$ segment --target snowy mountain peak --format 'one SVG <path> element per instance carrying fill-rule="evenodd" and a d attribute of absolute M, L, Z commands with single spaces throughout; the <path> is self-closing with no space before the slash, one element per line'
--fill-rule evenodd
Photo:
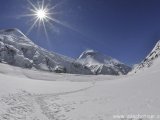
<path fill-rule="evenodd" d="M 90 49 L 91 50 L 88 49 L 84 51 L 79 57 L 79 59 L 84 58 L 88 56 L 93 56 L 97 54 L 98 54 L 98 52 L 94 50 Z"/>
<path fill-rule="evenodd" d="M 154 48 L 155 49 L 159 48 L 160 46 L 160 39 L 156 44 Z"/>
<path fill-rule="evenodd" d="M 11 29 L 0 30 L 0 35 L 2 38 L 2 35 L 5 39 L 4 38 L 5 42 L 6 42 L 10 44 L 11 42 L 17 44 L 26 44 L 34 46 L 36 45 L 27 37 L 23 34 L 23 32 L 16 28 L 9 28 Z"/>
<path fill-rule="evenodd" d="M 144 60 L 133 69 L 131 73 L 135 73 L 147 68 L 151 67 L 152 65 L 153 64 L 154 64 L 157 59 L 160 58 L 159 55 L 160 57 L 160 39 L 156 44 L 154 48 L 153 49 Z"/>
<path fill-rule="evenodd" d="M 100 53 L 100 52 L 93 50 L 86 50 L 80 55 L 79 60 L 88 60 L 88 62 L 96 62 L 102 64 L 108 64 L 114 62 L 118 64 L 119 63 L 121 63 L 117 60 L 112 58 L 113 57 L 107 56 L 105 55 Z"/>
<path fill-rule="evenodd" d="M 130 67 L 127 66 L 115 59 L 109 56 L 104 55 L 97 51 L 93 50 L 87 50 L 83 52 L 82 53 L 78 59 L 77 60 L 77 61 L 86 66 L 89 67 L 94 74 L 108 74 L 113 75 L 126 74 L 128 71 L 129 73 Z"/>
<path fill-rule="evenodd" d="M 8 29 L 2 30 L 1 29 L 0 34 L 7 34 L 5 35 L 11 34 L 9 35 L 13 34 L 11 35 L 16 35 L 20 37 L 26 37 L 23 33 L 23 32 L 16 28 L 12 28 Z"/>

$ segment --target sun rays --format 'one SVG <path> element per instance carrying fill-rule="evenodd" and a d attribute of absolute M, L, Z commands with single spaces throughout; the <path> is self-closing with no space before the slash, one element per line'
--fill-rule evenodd
<path fill-rule="evenodd" d="M 71 27 L 63 22 L 59 21 L 61 20 L 56 19 L 54 15 L 59 13 L 56 11 L 56 7 L 60 5 L 58 4 L 60 4 L 62 3 L 56 4 L 53 6 L 49 3 L 47 4 L 46 5 L 45 0 L 42 0 L 35 3 L 31 2 L 31 0 L 27 0 L 30 6 L 29 6 L 27 14 L 22 15 L 19 17 L 26 17 L 30 18 L 32 23 L 30 27 L 27 32 L 28 35 L 33 29 L 33 28 L 38 27 L 38 29 L 41 28 L 43 28 L 45 34 L 48 39 L 47 25 L 47 23 L 50 27 L 54 25 L 54 23 L 59 24 L 66 27 L 71 28 Z"/>

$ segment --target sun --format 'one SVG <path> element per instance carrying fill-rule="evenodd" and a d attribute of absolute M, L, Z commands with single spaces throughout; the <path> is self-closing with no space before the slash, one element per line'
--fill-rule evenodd
<path fill-rule="evenodd" d="M 32 28 L 38 27 L 37 31 L 41 27 L 43 28 L 47 39 L 48 39 L 48 33 L 47 29 L 51 28 L 51 26 L 53 31 L 54 25 L 59 24 L 70 29 L 72 29 L 69 25 L 65 23 L 60 21 L 60 20 L 55 17 L 59 12 L 55 9 L 61 4 L 63 3 L 58 3 L 52 6 L 52 4 L 48 2 L 49 3 L 45 3 L 46 0 L 36 0 L 31 2 L 31 0 L 27 0 L 28 4 L 29 2 L 29 7 L 26 9 L 30 10 L 25 14 L 18 16 L 21 17 L 26 17 L 30 18 L 32 23 L 26 34 L 29 35 L 29 33 L 34 29 Z M 54 24 L 52 23 L 56 23 L 56 24 Z M 36 1 L 38 2 L 35 2 Z"/>
<path fill-rule="evenodd" d="M 43 9 L 40 9 L 36 11 L 36 15 L 38 19 L 43 20 L 47 18 L 47 11 Z"/>
<path fill-rule="evenodd" d="M 46 4 L 45 1 L 46 0 L 36 0 L 38 1 L 33 3 L 33 0 L 31 3 L 31 0 L 27 0 L 27 1 L 29 4 L 30 5 L 28 9 L 29 10 L 27 14 L 22 15 L 19 17 L 28 17 L 32 19 L 29 21 L 33 21 L 32 25 L 31 26 L 28 30 L 26 34 L 29 34 L 32 30 L 35 27 L 39 27 L 37 28 L 43 27 L 44 31 L 46 35 L 47 36 L 48 36 L 47 33 L 47 24 L 49 24 L 51 26 L 53 22 L 58 23 L 62 23 L 57 19 L 52 16 L 56 13 L 56 9 L 55 11 L 57 5 L 53 6 L 52 7 L 50 3 Z"/>

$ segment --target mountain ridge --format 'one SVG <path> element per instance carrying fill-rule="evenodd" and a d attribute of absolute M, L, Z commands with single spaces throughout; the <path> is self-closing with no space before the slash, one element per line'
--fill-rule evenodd
<path fill-rule="evenodd" d="M 16 28 L 9 28 L 11 29 L 0 30 L 0 61 L 8 63 L 8 64 L 16 66 L 30 69 L 35 68 L 39 70 L 62 73 L 81 74 L 98 74 L 117 75 L 126 74 L 130 71 L 130 67 L 129 67 L 115 59 L 111 57 L 102 54 L 93 50 L 84 51 L 80 56 L 79 58 L 75 60 L 75 59 L 53 52 L 49 52 L 49 51 L 37 45 L 33 42 L 18 29 Z M 89 59 L 92 64 L 94 60 L 96 64 L 91 65 L 93 66 L 87 66 L 89 65 L 83 63 L 80 59 L 85 58 L 85 55 L 92 54 L 94 53 L 96 57 L 98 58 L 94 59 Z"/>
<path fill-rule="evenodd" d="M 72 59 L 68 57 L 52 52 L 47 51 L 46 49 L 42 48 L 35 44 L 28 38 L 18 29 L 14 29 L 16 28 L 12 29 L 0 30 L 0 58 L 1 62 L 5 62 L 11 65 L 14 65 L 20 67 L 27 68 L 32 69 L 30 68 L 35 68 L 39 70 L 43 70 L 53 72 L 63 73 L 82 74 L 92 74 L 92 73 L 87 67 L 83 66 Z"/>
<path fill-rule="evenodd" d="M 106 55 L 100 53 L 100 52 L 92 50 L 87 50 L 83 52 L 82 53 L 77 60 L 77 61 L 91 69 L 91 71 L 95 74 L 106 74 L 110 75 L 108 74 L 118 75 L 127 74 L 131 69 L 130 67 L 121 62 L 116 59 Z"/>
<path fill-rule="evenodd" d="M 151 51 L 142 62 L 135 66 L 137 67 L 133 68 L 134 69 L 130 72 L 132 73 L 136 73 L 147 68 L 149 68 L 154 64 L 154 60 L 155 61 L 159 58 L 160 54 L 160 39 L 155 45 Z"/>

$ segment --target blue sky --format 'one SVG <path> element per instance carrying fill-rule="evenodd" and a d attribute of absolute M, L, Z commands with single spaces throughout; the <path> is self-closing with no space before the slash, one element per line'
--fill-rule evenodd
<path fill-rule="evenodd" d="M 55 23 L 51 23 L 53 24 L 52 28 L 48 23 L 46 26 L 48 33 L 48 41 L 45 36 L 44 32 L 42 28 L 38 31 L 36 27 L 32 30 L 28 36 L 32 41 L 41 46 L 51 51 L 57 52 L 61 54 L 75 58 L 79 56 L 81 52 L 87 49 L 93 49 L 110 56 L 114 57 L 123 62 L 131 65 L 140 62 L 151 50 L 155 44 L 160 38 L 160 0 L 45 0 L 45 3 L 50 4 L 50 6 L 54 6 L 56 4 L 61 3 L 56 9 L 50 12 L 59 12 L 55 15 L 53 17 L 70 26 L 71 27 L 66 27 L 62 25 Z M 29 12 L 27 8 L 30 6 L 26 0 L 0 0 L 0 29 L 11 28 L 19 28 L 23 33 L 27 33 L 28 30 L 33 23 L 33 21 L 31 21 L 31 17 L 20 18 L 17 16 L 25 14 Z M 35 4 L 38 0 L 30 0 Z"/>

